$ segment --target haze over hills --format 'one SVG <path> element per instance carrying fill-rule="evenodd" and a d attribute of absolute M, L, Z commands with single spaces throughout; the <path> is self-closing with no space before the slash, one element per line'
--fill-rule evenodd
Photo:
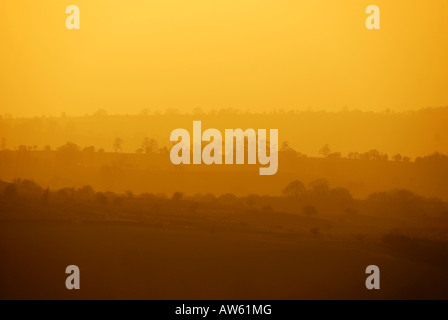
<path fill-rule="evenodd" d="M 268 113 L 246 113 L 233 109 L 225 109 L 212 112 L 204 112 L 198 109 L 191 113 L 182 114 L 170 108 L 162 113 L 143 111 L 138 115 L 109 115 L 103 110 L 81 117 L 62 115 L 58 117 L 16 118 L 7 115 L 0 118 L 0 138 L 2 144 L 0 178 L 9 181 L 19 178 L 30 179 L 52 188 L 81 187 L 88 184 L 100 190 L 146 192 L 171 194 L 176 192 L 224 194 L 230 192 L 240 195 L 257 194 L 277 195 L 293 178 L 308 183 L 318 179 L 327 179 L 330 185 L 346 188 L 356 197 L 364 198 L 373 193 L 400 187 L 428 197 L 436 197 L 447 200 L 447 159 L 439 156 L 429 157 L 423 161 L 413 162 L 436 152 L 448 153 L 448 106 L 401 113 L 385 112 L 381 113 L 354 111 L 329 112 L 295 111 L 275 111 Z M 170 132 L 177 128 L 184 128 L 192 132 L 192 120 L 202 120 L 202 129 L 253 128 L 279 129 L 279 141 L 280 149 L 278 174 L 267 179 L 271 182 L 266 184 L 266 178 L 258 177 L 257 168 L 249 166 L 197 167 L 173 166 L 169 160 Z M 114 142 L 118 138 L 122 140 L 118 149 L 114 150 Z M 322 153 L 325 144 L 327 149 Z"/>
<path fill-rule="evenodd" d="M 234 299 L 448 299 L 448 0 L 413 0 L 364 2 L 351 0 L 323 1 L 222 0 L 116 1 L 107 0 L 47 1 L 0 1 L 0 221 L 0 299 Z M 238 142 L 220 152 L 219 136 L 227 129 L 255 129 L 243 153 Z M 170 137 L 175 129 L 185 143 L 189 138 L 194 150 L 182 148 L 182 161 L 177 161 Z M 68 265 L 81 268 L 81 290 L 69 290 L 68 281 L 77 277 L 64 273 Z M 203 142 L 198 149 L 199 131 L 193 132 L 193 122 L 201 121 L 202 131 L 213 128 L 213 143 Z M 370 290 L 369 279 L 381 275 L 381 290 Z M 274 167 L 273 175 L 261 175 L 260 167 Z M 261 130 L 275 129 L 267 139 Z M 382 271 L 367 275 L 373 265 Z M 267 144 L 276 147 L 264 153 Z"/>
<path fill-rule="evenodd" d="M 76 261 L 83 270 L 83 286 L 74 297 L 80 299 L 305 299 L 315 298 L 334 299 L 444 299 L 448 298 L 446 269 L 448 265 L 448 203 L 437 202 L 404 192 L 381 193 L 364 200 L 355 200 L 340 190 L 317 185 L 305 187 L 299 183 L 290 183 L 281 197 L 237 197 L 229 195 L 218 197 L 202 196 L 186 197 L 179 193 L 170 198 L 146 194 L 120 194 L 98 192 L 90 187 L 49 190 L 25 179 L 11 184 L 0 182 L 0 255 L 2 259 L 0 299 L 24 298 L 29 299 L 73 299 L 73 294 L 63 286 L 66 261 Z M 373 262 L 381 266 L 383 288 L 374 292 L 365 289 L 364 269 Z M 117 279 L 111 287 L 110 279 Z"/>
<path fill-rule="evenodd" d="M 169 146 L 169 135 L 175 128 L 185 128 L 192 131 L 192 120 L 202 120 L 203 130 L 207 128 L 216 128 L 222 130 L 229 128 L 279 128 L 279 143 L 288 142 L 289 146 L 300 152 L 309 156 L 318 156 L 321 148 L 328 143 L 332 152 L 341 152 L 344 156 L 350 152 L 365 152 L 375 149 L 390 156 L 399 154 L 413 158 L 430 154 L 436 151 L 447 153 L 448 149 L 448 106 L 396 113 L 386 111 L 381 113 L 354 111 L 328 112 L 301 111 L 301 112 L 280 110 L 267 113 L 248 113 L 233 109 L 223 109 L 204 113 L 199 109 L 187 114 L 182 114 L 173 109 L 150 113 L 145 110 L 140 115 L 108 115 L 106 111 L 100 110 L 92 115 L 75 117 L 63 115 L 59 117 L 15 118 L 7 114 L 0 118 L 0 138 L 4 139 L 3 148 L 15 150 L 21 145 L 30 146 L 41 151 L 46 145 L 54 149 L 70 141 L 82 147 L 90 146 L 112 152 L 114 139 L 118 137 L 123 140 L 122 152 L 133 153 L 141 147 L 142 142 L 146 137 L 155 139 L 160 147 Z"/>

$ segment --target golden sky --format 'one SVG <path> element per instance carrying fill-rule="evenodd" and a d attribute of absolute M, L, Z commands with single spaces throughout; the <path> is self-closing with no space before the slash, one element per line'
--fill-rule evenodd
<path fill-rule="evenodd" d="M 343 108 L 382 111 L 388 108 L 399 111 L 432 106 L 448 105 L 448 0 L 394 0 L 367 1 L 339 0 L 140 0 L 0 0 L 0 114 L 9 113 L 22 116 L 92 113 L 101 107 L 112 113 L 138 113 L 142 108 L 155 109 L 176 108 L 180 110 L 190 110 L 196 107 L 207 109 L 230 107 L 261 111 L 276 109 L 307 109 L 337 111 Z M 74 4 L 79 5 L 81 16 L 81 30 L 67 30 L 65 26 L 65 7 Z M 371 4 L 379 6 L 381 13 L 381 30 L 366 30 L 366 7 Z"/>

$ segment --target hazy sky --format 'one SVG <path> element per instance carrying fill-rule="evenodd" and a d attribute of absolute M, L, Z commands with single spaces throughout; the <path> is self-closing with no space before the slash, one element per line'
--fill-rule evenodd
<path fill-rule="evenodd" d="M 292 109 L 340 110 L 344 107 L 381 111 L 387 108 L 398 111 L 424 107 L 448 105 L 448 0 L 396 0 L 390 1 L 314 0 L 77 0 L 1 0 L 0 5 L 0 114 L 9 113 L 26 116 L 67 113 L 73 115 L 91 113 L 101 108 L 113 113 L 136 113 L 143 108 L 154 109 L 174 108 L 189 110 L 195 107 L 206 109 L 229 107 L 263 111 L 277 108 Z M 81 30 L 67 30 L 65 26 L 65 8 L 73 3 L 79 6 L 81 15 Z M 381 30 L 366 30 L 366 6 L 375 3 L 381 10 Z"/>

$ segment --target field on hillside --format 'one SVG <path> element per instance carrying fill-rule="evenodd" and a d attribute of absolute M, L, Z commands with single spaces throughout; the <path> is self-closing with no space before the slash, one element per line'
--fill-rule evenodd
<path fill-rule="evenodd" d="M 3 258 L 0 276 L 0 299 L 58 299 L 62 298 L 97 299 L 308 299 L 316 298 L 329 299 L 412 299 L 419 298 L 448 299 L 448 276 L 443 268 L 396 254 L 381 243 L 302 235 L 269 234 L 223 231 L 186 230 L 144 227 L 134 225 L 41 223 L 2 223 L 0 227 L 0 254 Z M 81 291 L 69 292 L 65 287 L 65 267 L 71 264 L 79 265 L 81 272 Z M 381 291 L 368 291 L 365 287 L 365 267 L 372 264 L 379 265 L 381 272 Z"/>
<path fill-rule="evenodd" d="M 421 211 L 403 213 L 389 203 L 381 205 L 378 199 L 353 202 L 351 208 L 328 211 L 323 207 L 305 206 L 301 212 L 289 213 L 278 209 L 276 203 L 301 205 L 313 197 L 313 190 L 303 198 L 186 198 L 179 194 L 170 199 L 146 195 L 107 195 L 77 190 L 70 196 L 67 191 L 49 192 L 27 182 L 21 182 L 13 196 L 11 184 L 0 183 L 4 195 L 0 199 L 0 255 L 2 259 L 0 271 L 0 299 L 72 299 L 309 299 L 313 298 L 334 299 L 448 299 L 448 216 L 430 202 L 423 206 L 415 199 L 407 200 Z M 81 271 L 81 291 L 68 291 L 65 287 L 65 267 L 72 264 L 79 266 Z M 370 265 L 378 265 L 381 272 L 381 290 L 368 291 L 365 287 L 365 268 Z"/>

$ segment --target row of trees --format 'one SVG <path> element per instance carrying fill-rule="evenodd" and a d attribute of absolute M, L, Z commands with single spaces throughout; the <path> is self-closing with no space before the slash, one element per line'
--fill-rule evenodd
<path fill-rule="evenodd" d="M 349 152 L 345 158 L 346 159 L 354 160 L 375 161 L 411 162 L 413 160 L 410 157 L 397 154 L 390 156 L 375 149 L 373 149 L 365 153 Z M 135 152 L 138 154 L 145 154 L 166 153 L 168 150 L 167 146 L 160 148 L 158 142 L 152 138 L 145 137 L 140 146 Z M 103 148 L 95 149 L 95 146 L 89 146 L 82 148 L 71 142 L 67 142 L 67 143 L 57 148 L 56 151 L 69 151 L 76 152 L 80 151 L 88 153 L 93 153 L 95 152 L 102 153 L 106 152 Z M 430 155 L 416 158 L 415 161 L 420 163 L 429 162 L 438 162 L 436 163 L 448 162 L 448 156 L 442 153 L 437 152 Z M 344 158 L 341 152 L 333 152 L 328 144 L 319 149 L 319 153 L 323 158 L 330 159 L 344 159 Z M 290 144 L 286 141 L 284 141 L 279 149 L 280 152 L 288 153 L 292 154 L 296 157 L 300 157 L 307 158 L 307 156 L 297 151 L 289 145 Z M 124 140 L 118 137 L 113 140 L 112 147 L 115 153 L 123 151 Z M 35 145 L 31 146 L 19 145 L 17 149 L 19 152 L 36 151 L 40 149 Z M 53 150 L 50 145 L 45 145 L 42 150 L 49 152 Z M 2 138 L 2 147 L 5 152 L 6 149 L 6 139 Z"/>
<path fill-rule="evenodd" d="M 143 141 L 140 148 L 136 149 L 136 153 L 140 154 L 145 153 L 149 154 L 150 153 L 158 153 L 159 149 L 157 141 L 154 139 L 150 139 L 146 137 Z M 117 153 L 123 150 L 122 148 L 123 144 L 123 139 L 118 137 L 114 139 L 112 146 L 113 146 L 113 150 Z M 64 150 L 68 148 L 77 151 L 81 150 L 78 146 L 70 142 L 58 148 L 57 151 Z M 90 146 L 85 148 L 81 151 L 88 152 L 95 152 L 95 146 Z M 104 152 L 104 149 L 99 149 L 98 152 Z"/>
<path fill-rule="evenodd" d="M 265 212 L 273 212 L 274 208 L 283 211 L 299 213 L 309 216 L 316 216 L 320 211 L 324 212 L 337 210 L 352 215 L 357 213 L 360 209 L 365 213 L 385 215 L 420 216 L 427 214 L 435 216 L 448 216 L 448 207 L 446 203 L 436 199 L 431 199 L 419 196 L 407 190 L 394 190 L 372 194 L 361 202 L 354 199 L 348 190 L 343 188 L 330 188 L 328 182 L 323 179 L 312 181 L 306 185 L 298 180 L 292 181 L 282 190 L 282 197 L 261 196 L 256 194 L 240 197 L 230 193 L 219 196 L 212 194 L 198 194 L 186 197 L 182 192 L 176 192 L 169 198 L 164 194 L 155 194 L 145 193 L 137 195 L 130 191 L 120 194 L 112 192 L 96 192 L 92 186 L 86 185 L 80 188 L 69 187 L 60 189 L 55 192 L 50 192 L 49 188 L 43 188 L 31 180 L 16 179 L 13 183 L 6 185 L 3 191 L 3 197 L 7 200 L 13 200 L 19 195 L 41 201 L 45 203 L 52 202 L 64 202 L 95 203 L 102 206 L 110 205 L 117 206 L 128 203 L 136 205 L 142 205 L 142 200 L 157 200 L 170 201 L 174 204 L 185 200 L 184 206 L 190 207 L 194 204 L 205 203 L 217 205 L 235 206 L 241 208 L 261 210 Z M 208 207 L 211 211 L 214 207 Z"/>
<path fill-rule="evenodd" d="M 160 150 L 157 141 L 154 139 L 145 137 L 140 147 L 134 152 L 140 154 L 145 153 L 149 154 L 152 153 L 156 153 L 160 152 Z M 57 148 L 56 151 L 70 150 L 75 151 L 92 152 L 92 153 L 96 151 L 100 153 L 105 152 L 103 148 L 96 150 L 94 146 L 89 146 L 82 148 L 72 142 L 67 142 L 67 143 Z M 122 138 L 117 137 L 113 141 L 112 146 L 113 150 L 117 153 L 123 150 L 123 144 L 124 142 Z M 39 149 L 37 145 L 30 146 L 24 145 L 18 145 L 17 150 L 21 152 L 32 151 L 38 151 Z M 47 145 L 40 149 L 47 152 L 52 151 L 51 146 Z M 2 140 L 2 150 L 6 152 L 6 140 L 4 137 Z"/>
<path fill-rule="evenodd" d="M 384 153 L 382 153 L 375 149 L 370 150 L 370 151 L 363 153 L 354 152 L 350 152 L 347 154 L 347 158 L 353 160 L 381 161 L 387 161 L 390 159 L 388 155 Z M 339 152 L 332 152 L 328 144 L 327 144 L 319 150 L 319 154 L 325 158 L 334 159 L 338 159 L 342 158 L 342 154 Z M 391 159 L 397 162 L 410 162 L 411 158 L 407 156 L 403 156 L 400 154 L 396 154 L 391 157 Z"/>

